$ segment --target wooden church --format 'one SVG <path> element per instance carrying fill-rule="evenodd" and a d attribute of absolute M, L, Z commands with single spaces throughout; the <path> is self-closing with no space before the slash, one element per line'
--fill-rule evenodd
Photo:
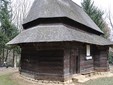
<path fill-rule="evenodd" d="M 21 56 L 20 69 L 20 73 L 26 76 L 32 77 L 32 78 L 40 80 L 66 81 L 73 78 L 71 77 L 76 74 L 84 74 L 88 72 L 95 72 L 93 71 L 104 72 L 109 71 L 108 56 L 108 54 L 109 46 L 113 45 L 113 42 L 110 41 L 102 37 L 103 33 L 99 28 L 84 11 L 81 7 L 76 4 L 71 0 L 35 0 L 31 8 L 27 17 L 24 21 L 23 25 L 24 31 L 22 32 L 7 44 L 17 45 L 21 47 Z"/>

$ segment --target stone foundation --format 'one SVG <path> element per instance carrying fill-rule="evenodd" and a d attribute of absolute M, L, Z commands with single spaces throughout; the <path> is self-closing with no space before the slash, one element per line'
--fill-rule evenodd
<path fill-rule="evenodd" d="M 43 80 L 36 80 L 32 78 L 23 76 L 24 75 L 20 75 L 23 79 L 29 81 L 37 83 L 39 85 L 75 85 L 73 81 L 71 80 L 63 82 L 59 81 L 55 81 Z"/>
<path fill-rule="evenodd" d="M 61 81 L 54 80 L 56 81 L 48 79 L 46 80 L 47 79 L 41 80 L 37 79 L 35 76 L 35 75 L 29 73 L 21 72 L 20 75 L 22 78 L 28 81 L 34 82 L 38 84 L 39 85 L 74 85 L 74 81 L 73 83 L 72 78 L 71 79 L 67 77 L 65 78 L 67 79 L 63 79 L 66 81 L 64 81 L 60 79 Z M 49 77 L 48 76 L 48 78 L 49 78 Z"/>
<path fill-rule="evenodd" d="M 91 80 L 99 78 L 109 77 L 113 77 L 113 73 L 109 72 L 94 72 L 87 74 L 83 75 L 77 74 L 79 75 L 75 74 L 77 75 L 73 75 L 73 78 L 69 80 L 64 82 L 58 81 L 44 80 L 37 80 L 33 78 L 27 76 L 27 77 L 24 75 L 20 75 L 20 77 L 26 81 L 28 81 L 36 83 L 38 85 L 75 85 L 77 83 L 83 83 L 89 80 Z"/>
<path fill-rule="evenodd" d="M 84 74 L 86 75 L 81 75 L 73 76 L 72 80 L 73 78 L 73 81 L 81 83 L 87 82 L 86 81 L 95 79 L 107 77 L 113 77 L 113 73 L 109 72 L 91 72 L 93 73 Z"/>
<path fill-rule="evenodd" d="M 29 71 L 23 72 L 25 71 L 21 72 L 20 73 L 20 74 L 26 77 L 27 77 L 37 80 L 42 80 L 55 81 L 59 81 L 63 82 L 71 79 L 67 78 L 69 77 L 64 78 L 64 76 L 58 75 L 60 76 L 56 75 L 58 76 L 54 75 L 43 75 L 35 73 Z"/>

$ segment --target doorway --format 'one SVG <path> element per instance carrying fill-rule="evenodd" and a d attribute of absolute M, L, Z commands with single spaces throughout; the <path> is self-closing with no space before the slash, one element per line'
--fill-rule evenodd
<path fill-rule="evenodd" d="M 73 49 L 72 51 L 71 49 L 70 56 L 70 73 L 72 74 L 76 74 L 80 73 L 80 60 L 79 51 L 77 49 Z"/>

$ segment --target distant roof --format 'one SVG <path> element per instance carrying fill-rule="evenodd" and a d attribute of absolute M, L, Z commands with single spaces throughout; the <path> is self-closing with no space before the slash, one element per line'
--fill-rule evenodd
<path fill-rule="evenodd" d="M 76 4 L 71 0 L 35 0 L 31 8 L 27 17 L 24 21 L 24 25 L 25 24 L 29 22 L 33 21 L 39 18 L 44 18 L 59 17 L 67 17 L 86 26 L 87 26 L 101 33 L 103 33 L 99 28 L 92 20 L 84 11 L 81 7 Z"/>
<path fill-rule="evenodd" d="M 12 40 L 7 44 L 15 44 L 28 43 L 43 42 L 57 42 L 74 41 L 86 43 L 100 45 L 113 45 L 113 42 L 110 41 L 100 36 L 94 34 L 90 34 L 83 32 L 78 31 L 69 27 L 59 24 L 60 25 L 43 25 L 43 26 L 41 25 L 25 30 Z"/>

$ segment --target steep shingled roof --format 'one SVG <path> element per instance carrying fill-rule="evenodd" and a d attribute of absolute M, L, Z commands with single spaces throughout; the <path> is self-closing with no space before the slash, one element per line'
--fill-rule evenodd
<path fill-rule="evenodd" d="M 84 32 L 78 31 L 74 29 L 68 27 L 61 24 L 62 25 L 45 25 L 41 26 L 43 25 L 40 26 L 40 25 L 26 30 L 19 34 L 18 36 L 8 43 L 9 44 L 15 44 L 28 43 L 43 42 L 57 42 L 74 41 L 86 43 L 100 45 L 113 45 L 113 42 L 110 41 L 100 36 L 92 34 L 89 34 Z"/>
<path fill-rule="evenodd" d="M 84 11 L 83 9 L 72 1 L 70 0 L 35 0 L 27 17 L 24 21 L 24 25 L 25 24 L 29 22 L 33 21 L 39 18 L 59 17 L 67 17 L 73 20 L 89 27 L 101 33 L 103 33 L 99 28 L 91 19 Z"/>

